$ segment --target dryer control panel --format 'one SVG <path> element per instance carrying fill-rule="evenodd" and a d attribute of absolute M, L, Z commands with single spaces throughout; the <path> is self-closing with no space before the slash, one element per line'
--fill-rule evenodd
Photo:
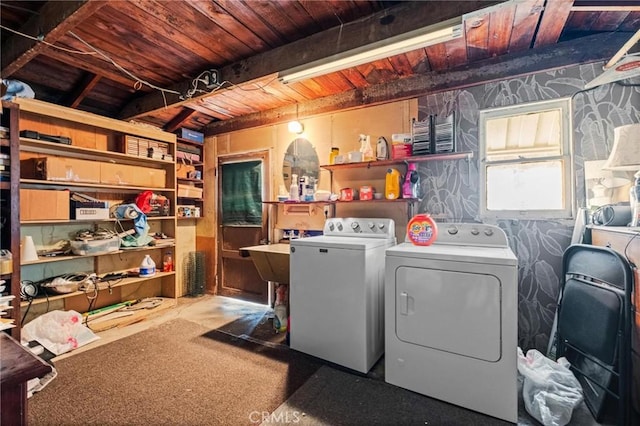
<path fill-rule="evenodd" d="M 324 235 L 347 237 L 350 236 L 378 238 L 395 238 L 395 224 L 393 220 L 388 218 L 330 218 L 326 220 L 323 231 Z"/>
<path fill-rule="evenodd" d="M 508 241 L 505 232 L 500 228 L 494 225 L 470 223 L 445 223 L 438 224 L 439 230 L 438 237 L 434 244 L 446 244 L 497 247 L 508 247 Z"/>

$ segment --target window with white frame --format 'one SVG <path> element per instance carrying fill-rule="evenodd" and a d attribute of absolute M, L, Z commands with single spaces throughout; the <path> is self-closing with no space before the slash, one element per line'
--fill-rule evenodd
<path fill-rule="evenodd" d="M 570 98 L 479 111 L 479 130 L 481 165 L 480 169 L 481 215 L 487 217 L 530 218 L 568 218 L 572 216 L 573 194 L 571 174 L 571 121 Z"/>

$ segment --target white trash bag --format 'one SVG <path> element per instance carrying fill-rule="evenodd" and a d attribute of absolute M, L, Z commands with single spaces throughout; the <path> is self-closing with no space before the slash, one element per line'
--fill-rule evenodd
<path fill-rule="evenodd" d="M 570 364 L 563 356 L 556 362 L 546 357 L 535 349 L 528 350 L 525 358 L 522 351 L 518 346 L 518 371 L 524 377 L 523 390 L 523 398 L 526 411 L 545 426 L 564 426 L 570 421 L 574 408 L 578 406 L 583 398 L 581 385 L 569 368 Z"/>
<path fill-rule="evenodd" d="M 58 355 L 75 349 L 99 338 L 88 328 L 82 324 L 82 315 L 77 312 L 72 310 L 67 311 L 57 310 L 53 310 L 38 317 L 26 324 L 21 331 L 21 340 L 25 342 L 36 341 L 54 354 Z"/>

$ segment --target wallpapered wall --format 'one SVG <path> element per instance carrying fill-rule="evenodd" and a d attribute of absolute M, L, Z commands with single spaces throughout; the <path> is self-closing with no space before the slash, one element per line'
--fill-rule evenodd
<path fill-rule="evenodd" d="M 443 117 L 455 111 L 457 151 L 473 151 L 473 157 L 470 162 L 463 160 L 419 163 L 423 199 L 418 211 L 443 216 L 447 222 L 479 222 L 479 172 L 480 162 L 478 134 L 479 110 L 572 96 L 573 143 L 576 207 L 585 207 L 583 161 L 606 159 L 612 147 L 614 127 L 640 122 L 640 87 L 609 84 L 582 92 L 584 84 L 601 73 L 603 63 L 578 66 L 485 84 L 465 89 L 424 96 L 418 99 L 419 121 L 431 113 Z M 554 317 L 562 267 L 562 254 L 570 243 L 573 230 L 573 219 L 561 220 L 514 220 L 499 219 L 494 222 L 506 232 L 511 247 L 518 259 L 519 276 L 518 345 L 524 349 L 536 348 L 545 354 Z"/>

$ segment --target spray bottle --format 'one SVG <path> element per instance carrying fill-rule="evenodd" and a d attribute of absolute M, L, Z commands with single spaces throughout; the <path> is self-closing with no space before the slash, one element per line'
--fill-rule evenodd
<path fill-rule="evenodd" d="M 298 178 L 297 174 L 292 174 L 292 182 L 290 186 L 289 196 L 289 200 L 295 201 L 299 201 L 299 193 Z"/>
<path fill-rule="evenodd" d="M 419 179 L 419 175 L 417 171 L 416 163 L 408 163 L 408 170 L 405 176 L 402 189 L 402 198 L 418 198 Z"/>
<path fill-rule="evenodd" d="M 288 324 L 287 314 L 286 299 L 287 286 L 284 284 L 280 284 L 276 290 L 276 299 L 274 309 L 274 321 L 273 321 L 275 332 L 286 332 Z"/>
<path fill-rule="evenodd" d="M 362 154 L 362 161 L 371 161 L 375 160 L 374 152 L 372 147 L 370 143 L 370 136 L 368 135 L 360 134 L 359 140 L 360 144 L 360 151 Z"/>

